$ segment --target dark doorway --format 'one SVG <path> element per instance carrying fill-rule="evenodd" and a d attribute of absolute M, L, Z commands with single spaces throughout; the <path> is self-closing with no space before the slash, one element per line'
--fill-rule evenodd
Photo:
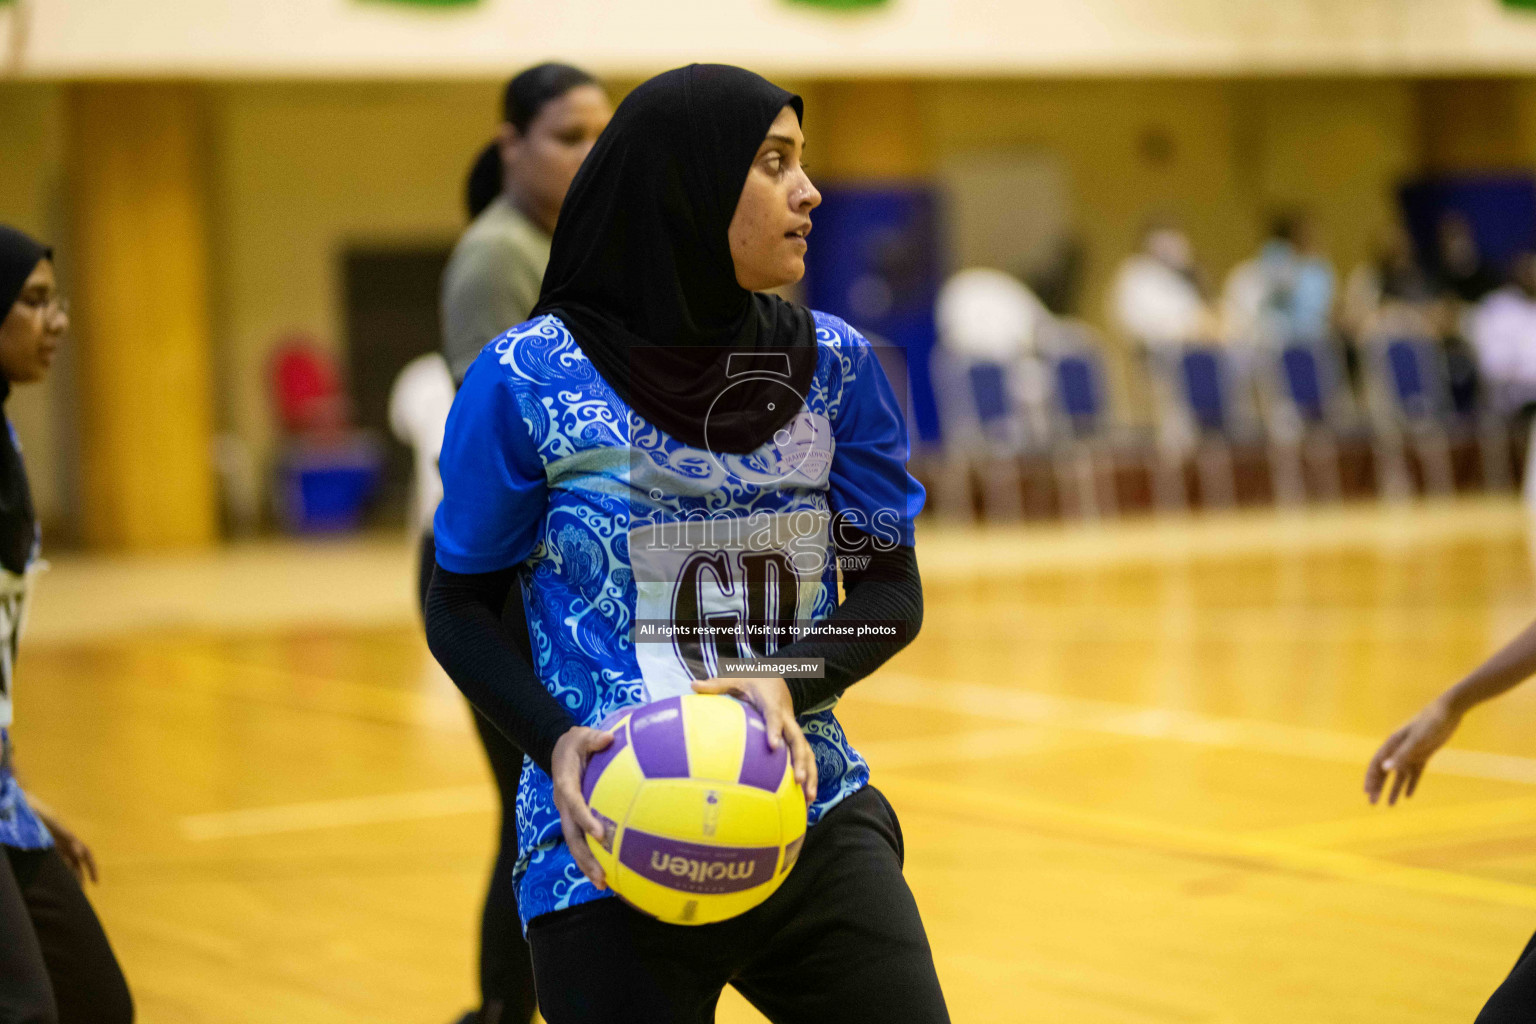
<path fill-rule="evenodd" d="M 385 439 L 388 453 L 380 496 L 370 520 L 374 525 L 405 525 L 408 513 L 412 467 L 410 450 L 392 437 L 387 419 L 390 388 L 399 372 L 409 361 L 441 347 L 438 310 L 440 281 L 452 248 L 446 244 L 438 246 L 350 246 L 342 257 L 346 308 L 347 365 L 358 425 Z"/>

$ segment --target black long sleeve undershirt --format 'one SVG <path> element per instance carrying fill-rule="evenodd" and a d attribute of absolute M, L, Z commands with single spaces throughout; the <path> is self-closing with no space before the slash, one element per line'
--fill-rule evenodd
<path fill-rule="evenodd" d="M 820 705 L 876 670 L 914 639 L 920 629 L 924 614 L 922 587 L 914 547 L 905 545 L 870 553 L 870 560 L 861 568 L 844 567 L 843 576 L 845 597 L 837 609 L 804 637 L 778 650 L 775 659 L 825 658 L 824 678 L 787 678 L 797 716 Z M 831 627 L 845 627 L 864 623 L 895 626 L 895 635 L 858 638 L 831 635 Z"/>
<path fill-rule="evenodd" d="M 548 774 L 555 742 L 576 723 L 566 708 L 547 691 L 537 676 L 526 649 L 520 649 L 501 613 L 516 578 L 515 568 L 484 574 L 458 574 L 436 567 L 426 600 L 426 633 L 432 653 L 471 703 Z M 899 546 L 890 550 L 872 552 L 863 568 L 844 568 L 845 600 L 811 634 L 777 651 L 775 658 L 825 660 L 824 678 L 792 678 L 787 681 L 797 715 L 816 707 L 867 676 L 909 643 L 919 631 L 923 616 L 922 588 L 913 547 Z M 895 624 L 896 635 L 854 639 L 830 636 L 830 627 L 873 622 Z"/>
<path fill-rule="evenodd" d="M 554 744 L 570 728 L 579 724 L 542 684 L 533 667 L 526 645 L 518 645 L 516 633 L 501 617 L 511 588 L 516 584 L 516 568 L 481 574 L 457 574 L 436 566 L 426 597 L 426 633 L 431 652 L 464 695 L 495 727 L 529 755 L 539 767 L 549 774 Z"/>

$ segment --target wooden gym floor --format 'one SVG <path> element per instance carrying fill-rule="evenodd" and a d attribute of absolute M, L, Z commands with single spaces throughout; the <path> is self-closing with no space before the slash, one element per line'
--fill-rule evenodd
<path fill-rule="evenodd" d="M 1474 715 L 1406 808 L 1369 808 L 1358 788 L 1365 760 L 1386 732 L 1536 614 L 1536 590 L 1522 509 L 1504 499 L 1119 524 L 919 534 L 929 616 L 920 641 L 844 701 L 842 717 L 904 819 L 908 866 L 956 1022 L 1261 1022 L 1357 1024 L 1470 1021 L 1536 925 L 1536 685 Z M 126 966 L 145 1024 L 444 1024 L 472 1002 L 476 916 L 496 819 L 486 773 L 462 703 L 426 653 L 411 607 L 409 544 L 387 538 L 322 545 L 266 544 L 182 559 L 60 559 L 41 582 L 17 677 L 18 766 L 29 787 L 59 808 L 96 848 L 104 879 L 92 894 Z M 760 1019 L 728 992 L 720 1021 Z"/>

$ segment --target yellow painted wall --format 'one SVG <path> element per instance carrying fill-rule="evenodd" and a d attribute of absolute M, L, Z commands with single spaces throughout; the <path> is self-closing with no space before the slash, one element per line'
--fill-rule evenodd
<path fill-rule="evenodd" d="M 206 98 L 196 85 L 93 83 L 69 87 L 66 154 L 70 211 L 69 245 L 75 257 L 79 304 L 73 316 L 79 359 L 78 383 L 82 537 L 93 546 L 135 550 L 208 545 L 218 538 L 218 520 L 213 458 L 209 268 L 214 260 L 208 237 Z"/>
<path fill-rule="evenodd" d="M 214 135 L 215 319 L 219 343 L 217 364 L 220 424 L 248 441 L 261 461 L 269 454 L 272 432 L 266 361 L 276 339 L 293 329 L 312 333 L 325 345 L 340 347 L 345 329 L 340 259 L 346 242 L 450 242 L 462 225 L 462 184 L 471 156 L 491 136 L 499 98 L 494 82 L 467 84 L 245 84 L 213 87 Z"/>
<path fill-rule="evenodd" d="M 0 221 L 57 245 L 56 263 L 66 292 L 71 284 L 70 252 L 64 243 L 66 228 L 63 203 L 64 147 L 63 88 L 53 85 L 12 83 L 0 86 Z M 71 387 L 76 356 L 67 344 L 56 359 L 53 372 L 45 382 L 17 388 L 5 407 L 22 441 L 36 506 L 50 540 L 54 539 L 72 503 L 68 497 L 73 483 L 65 451 L 73 451 Z"/>

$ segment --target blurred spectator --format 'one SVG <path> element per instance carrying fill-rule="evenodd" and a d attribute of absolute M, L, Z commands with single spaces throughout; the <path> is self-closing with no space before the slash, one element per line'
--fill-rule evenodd
<path fill-rule="evenodd" d="M 1048 257 L 1030 272 L 1020 276 L 1050 312 L 1058 316 L 1076 315 L 1085 267 L 1085 251 L 1081 239 L 1074 235 L 1064 235 L 1055 242 Z"/>
<path fill-rule="evenodd" d="M 1182 230 L 1169 224 L 1153 224 L 1144 233 L 1141 249 L 1122 261 L 1112 287 L 1110 315 L 1116 327 L 1139 347 L 1152 350 L 1216 338 L 1215 321 L 1195 259 L 1191 242 Z"/>
<path fill-rule="evenodd" d="M 1437 227 L 1437 280 L 1440 290 L 1466 303 L 1477 303 L 1503 283 L 1501 275 L 1483 259 L 1470 223 L 1462 214 L 1452 211 L 1443 215 Z"/>
<path fill-rule="evenodd" d="M 537 300 L 558 212 L 577 169 L 611 115 L 609 100 L 594 76 L 569 64 L 545 63 L 521 72 L 507 83 L 503 99 L 504 120 L 495 143 L 496 160 L 486 148 L 478 155 L 465 186 L 465 202 L 474 219 L 456 245 L 443 277 L 441 311 L 444 353 L 456 382 L 461 379 L 485 344 L 507 329 L 524 321 Z"/>
<path fill-rule="evenodd" d="M 415 498 L 411 518 L 411 529 L 416 536 L 427 529 L 442 497 L 442 484 L 436 466 L 444 435 L 446 423 L 456 390 L 447 362 L 440 353 L 432 352 L 414 359 L 403 368 L 392 386 L 388 406 L 388 416 L 391 430 L 400 441 L 411 448 L 415 459 Z"/>
<path fill-rule="evenodd" d="M 1442 331 L 1453 402 L 1457 412 L 1470 413 L 1478 402 L 1480 356 L 1473 351 L 1471 322 L 1475 306 L 1505 283 L 1502 274 L 1483 257 L 1470 222 L 1460 213 L 1451 210 L 1443 215 L 1437 225 L 1437 286 L 1444 303 Z"/>
<path fill-rule="evenodd" d="M 1346 364 L 1351 380 L 1358 384 L 1361 378 L 1361 346 L 1375 338 L 1394 337 L 1447 337 L 1449 329 L 1434 280 L 1418 261 L 1407 229 L 1399 223 L 1378 238 L 1373 256 L 1355 267 L 1347 278 L 1341 305 L 1340 319 L 1343 329 Z"/>
<path fill-rule="evenodd" d="M 1027 286 L 1005 271 L 977 266 L 956 272 L 941 287 L 935 305 L 940 361 L 938 372 L 941 410 L 946 419 L 946 428 L 959 436 L 978 431 L 1009 445 L 1022 444 L 1028 436 L 1045 436 L 1047 393 L 1038 351 L 1053 315 Z"/>
<path fill-rule="evenodd" d="M 504 191 L 503 166 L 499 141 L 493 141 L 485 146 L 475 158 L 465 184 L 465 203 L 469 220 L 476 220 Z"/>
<path fill-rule="evenodd" d="M 1309 219 L 1290 212 L 1275 218 L 1268 237 L 1257 254 L 1234 268 L 1227 278 L 1222 299 L 1223 329 L 1229 341 L 1246 345 L 1278 346 L 1293 340 L 1316 341 L 1330 336 L 1336 275 L 1330 262 L 1315 251 L 1315 237 Z"/>
<path fill-rule="evenodd" d="M 1029 356 L 1035 351 L 1037 329 L 1052 315 L 1028 287 L 1008 273 L 995 269 L 978 267 L 961 270 L 950 277 L 940 289 L 935 309 L 940 343 L 948 352 L 971 359 L 1007 363 Z"/>
<path fill-rule="evenodd" d="M 1383 320 L 1392 321 L 1401 317 L 1420 318 L 1426 325 L 1433 321 L 1433 308 L 1437 292 L 1435 283 L 1417 261 L 1406 229 L 1398 225 L 1385 234 L 1377 243 L 1373 257 L 1355 267 L 1347 278 L 1340 317 L 1348 333 L 1355 338 L 1378 332 Z"/>
<path fill-rule="evenodd" d="M 1519 410 L 1536 402 L 1536 253 L 1527 251 L 1518 256 L 1514 264 L 1511 283 L 1486 295 L 1469 316 L 1469 332 L 1480 372 L 1489 392 L 1490 402 L 1496 410 L 1507 413 Z"/>

